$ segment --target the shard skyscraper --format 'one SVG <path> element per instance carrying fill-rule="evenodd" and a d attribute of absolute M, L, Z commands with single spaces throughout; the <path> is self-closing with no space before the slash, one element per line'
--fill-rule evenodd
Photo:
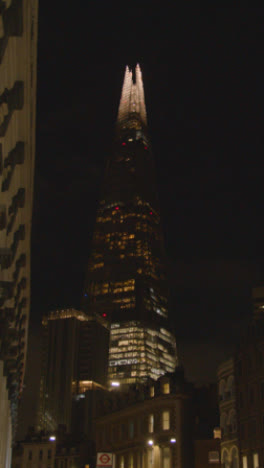
<path fill-rule="evenodd" d="M 168 329 L 168 293 L 166 281 L 162 230 L 155 182 L 154 163 L 148 131 L 142 76 L 139 64 L 134 71 L 126 68 L 117 120 L 113 154 L 108 159 L 92 244 L 85 285 L 84 298 L 88 306 L 110 320 L 111 324 L 109 356 L 109 382 L 117 381 L 122 384 L 130 384 L 144 382 L 148 377 L 157 378 L 164 373 L 173 371 L 177 363 L 177 358 L 175 337 Z"/>

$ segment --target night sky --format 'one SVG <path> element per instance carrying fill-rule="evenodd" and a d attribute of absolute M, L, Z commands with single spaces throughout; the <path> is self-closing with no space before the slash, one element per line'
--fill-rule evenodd
<path fill-rule="evenodd" d="M 112 150 L 112 142 L 125 65 L 139 62 L 142 68 L 150 133 L 157 170 L 157 187 L 160 199 L 171 290 L 170 307 L 171 325 L 175 330 L 180 355 L 188 377 L 200 383 L 214 380 L 218 364 L 232 353 L 233 346 L 251 314 L 251 285 L 264 279 L 264 231 L 263 220 L 264 190 L 263 111 L 264 107 L 263 38 L 264 9 L 238 8 L 217 8 L 206 11 L 198 9 L 180 9 L 172 22 L 169 10 L 162 16 L 161 9 L 148 11 L 129 3 L 121 14 L 106 3 L 87 2 L 87 6 L 68 8 L 63 1 L 52 10 L 49 3 L 40 1 L 39 30 L 36 163 L 32 242 L 32 299 L 29 356 L 24 402 L 36 401 L 37 387 L 40 323 L 41 314 L 58 307 L 79 306 L 106 158 Z"/>

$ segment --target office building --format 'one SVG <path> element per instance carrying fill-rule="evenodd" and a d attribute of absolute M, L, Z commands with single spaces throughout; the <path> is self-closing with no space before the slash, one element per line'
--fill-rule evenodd
<path fill-rule="evenodd" d="M 106 321 L 100 317 L 73 309 L 61 309 L 52 312 L 42 319 L 43 329 L 42 364 L 38 418 L 38 429 L 47 431 L 56 430 L 59 425 L 64 425 L 69 433 L 74 420 L 75 402 L 85 397 L 85 392 L 103 388 L 106 384 L 109 332 Z"/>
<path fill-rule="evenodd" d="M 36 81 L 37 26 L 38 4 L 37 0 L 10 0 L 0 2 L 0 390 L 0 407 L 5 417 L 0 417 L 0 465 L 8 467 L 10 463 L 10 445 L 16 431 L 18 399 L 22 392 L 25 367 L 30 301 L 30 245 L 34 176 L 35 144 Z"/>
<path fill-rule="evenodd" d="M 107 316 L 111 323 L 109 358 L 109 383 L 118 381 L 123 385 L 145 382 L 148 378 L 156 379 L 167 372 L 173 372 L 177 363 L 175 336 L 169 331 L 168 316 L 168 291 L 166 282 L 165 259 L 159 205 L 156 192 L 154 162 L 148 130 L 141 69 L 138 64 L 134 71 L 126 69 L 117 120 L 113 154 L 108 158 L 93 238 L 84 291 L 84 301 L 88 307 L 95 307 L 101 316 Z"/>

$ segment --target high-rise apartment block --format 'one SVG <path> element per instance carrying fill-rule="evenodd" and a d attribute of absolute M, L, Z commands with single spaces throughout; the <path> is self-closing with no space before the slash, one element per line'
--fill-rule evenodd
<path fill-rule="evenodd" d="M 27 348 L 27 338 L 30 301 L 30 247 L 34 170 L 35 146 L 36 79 L 37 27 L 38 0 L 2 0 L 0 4 L 0 363 L 0 403 L 1 411 L 7 412 L 7 417 L 0 417 L 0 455 L 6 459 L 0 461 L 0 466 L 8 466 L 9 449 L 5 449 L 2 445 L 5 437 L 8 446 L 15 431 L 18 399 L 22 389 Z"/>
<path fill-rule="evenodd" d="M 108 158 L 103 187 L 103 191 L 98 210 L 84 293 L 88 306 L 96 307 L 101 316 L 107 316 L 111 322 L 109 361 L 109 380 L 127 384 L 140 383 L 150 377 L 156 379 L 164 373 L 173 371 L 177 362 L 175 336 L 169 331 L 168 320 L 168 293 L 166 278 L 162 231 L 160 218 L 159 205 L 156 193 L 154 163 L 148 131 L 142 77 L 140 67 L 136 66 L 134 80 L 132 71 L 126 69 L 118 115 L 113 154 Z"/>
<path fill-rule="evenodd" d="M 109 332 L 107 325 L 104 319 L 94 314 L 89 315 L 75 309 L 60 309 L 52 312 L 42 319 L 43 328 L 42 367 L 40 389 L 40 397 L 38 417 L 38 428 L 42 430 L 56 430 L 59 425 L 64 425 L 69 433 L 76 418 L 73 413 L 80 405 L 74 402 L 85 398 L 86 392 L 103 388 L 106 384 Z"/>

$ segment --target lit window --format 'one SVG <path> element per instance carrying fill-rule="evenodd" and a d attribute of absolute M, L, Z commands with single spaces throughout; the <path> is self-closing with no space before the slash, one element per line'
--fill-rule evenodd
<path fill-rule="evenodd" d="M 151 386 L 150 389 L 150 397 L 154 397 L 155 392 L 154 387 L 155 386 Z"/>
<path fill-rule="evenodd" d="M 154 431 L 154 415 L 152 414 L 149 415 L 148 425 L 148 429 L 149 433 L 153 433 Z"/>
<path fill-rule="evenodd" d="M 209 451 L 208 454 L 208 459 L 209 463 L 218 463 L 220 462 L 220 458 L 219 453 L 218 451 Z"/>
<path fill-rule="evenodd" d="M 248 468 L 247 456 L 245 454 L 242 458 L 242 464 L 243 468 Z"/>
<path fill-rule="evenodd" d="M 130 453 L 128 459 L 128 468 L 133 468 L 133 455 L 134 454 Z"/>
<path fill-rule="evenodd" d="M 163 468 L 170 468 L 171 463 L 170 458 L 170 448 L 168 447 L 164 447 L 162 450 L 162 464 Z"/>
<path fill-rule="evenodd" d="M 259 468 L 259 457 L 258 453 L 253 453 L 253 468 Z"/>
<path fill-rule="evenodd" d="M 169 411 L 163 411 L 162 414 L 162 426 L 163 430 L 169 430 L 170 428 L 170 415 Z"/>
<path fill-rule="evenodd" d="M 124 456 L 121 456 L 120 459 L 120 468 L 124 468 Z"/>
<path fill-rule="evenodd" d="M 164 383 L 162 387 L 162 390 L 163 394 L 169 394 L 170 392 L 170 384 L 168 383 Z"/>

